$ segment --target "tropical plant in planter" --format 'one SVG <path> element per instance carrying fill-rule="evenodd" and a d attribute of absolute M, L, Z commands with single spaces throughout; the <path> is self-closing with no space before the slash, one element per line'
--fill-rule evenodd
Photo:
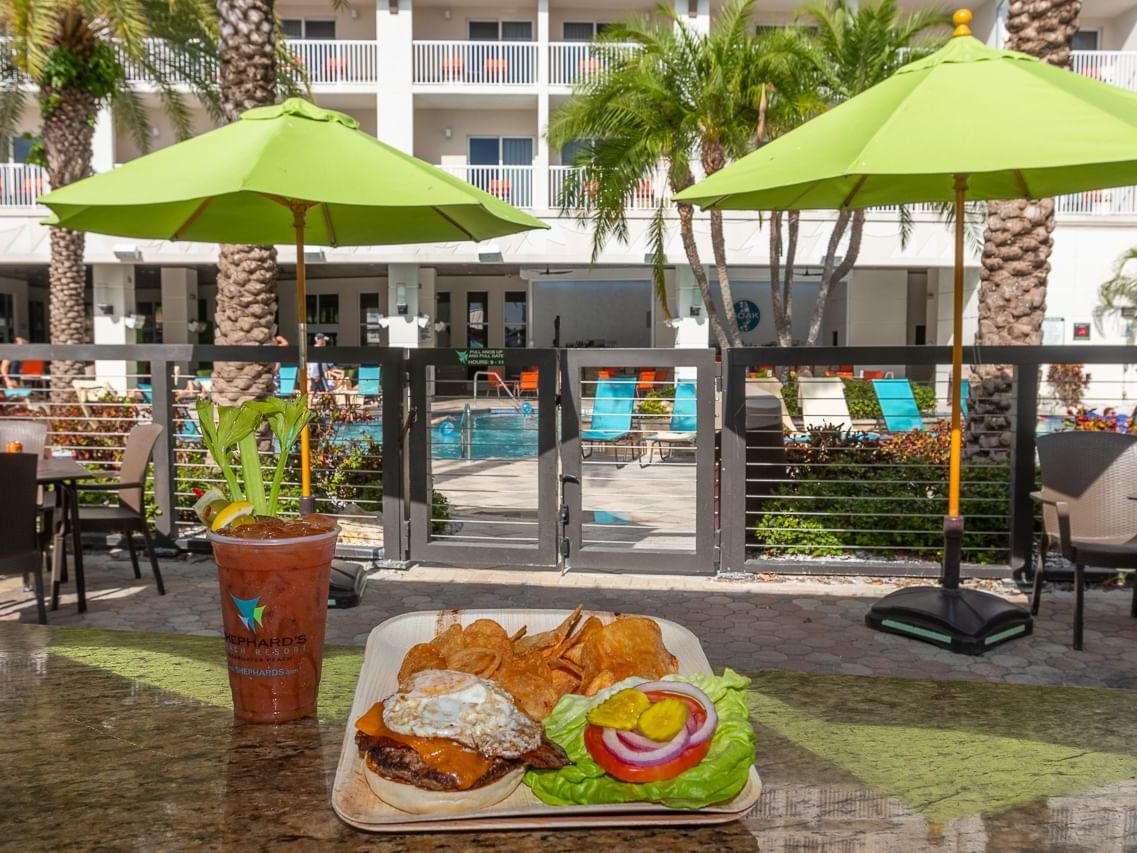
<path fill-rule="evenodd" d="M 253 722 L 283 722 L 314 714 L 320 678 L 330 570 L 338 531 L 333 518 L 317 515 L 288 520 L 278 517 L 281 487 L 291 451 L 312 415 L 305 396 L 291 402 L 275 398 L 232 406 L 217 406 L 208 400 L 198 400 L 197 408 L 203 443 L 223 477 L 228 494 L 212 489 L 195 504 L 195 511 L 208 526 L 218 573 L 230 685 L 237 718 Z M 278 448 L 275 466 L 266 478 L 259 446 L 267 426 Z"/>

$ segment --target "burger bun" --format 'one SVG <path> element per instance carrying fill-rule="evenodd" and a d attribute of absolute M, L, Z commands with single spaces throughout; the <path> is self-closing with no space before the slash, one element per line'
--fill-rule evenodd
<path fill-rule="evenodd" d="M 462 791 L 434 791 L 391 780 L 380 775 L 369 766 L 370 762 L 365 761 L 363 772 L 371 791 L 386 803 L 404 812 L 412 814 L 450 814 L 462 812 L 476 812 L 501 802 L 517 789 L 525 775 L 525 766 L 519 766 L 497 780 L 486 785 Z"/>

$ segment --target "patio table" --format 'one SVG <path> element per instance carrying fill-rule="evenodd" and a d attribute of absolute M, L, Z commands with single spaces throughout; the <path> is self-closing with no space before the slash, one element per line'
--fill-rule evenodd
<path fill-rule="evenodd" d="M 137 850 L 226 849 L 368 850 L 465 849 L 555 852 L 588 849 L 723 850 L 838 849 L 923 851 L 1123 850 L 1133 843 L 1133 791 L 1137 789 L 1137 731 L 1117 721 L 1130 718 L 1137 691 L 754 672 L 748 700 L 756 730 L 763 795 L 752 812 L 732 824 L 684 829 L 660 827 L 573 831 L 478 832 L 446 836 L 364 835 L 340 822 L 330 807 L 331 786 L 362 657 L 360 648 L 327 647 L 318 718 L 274 727 L 235 723 L 231 715 L 222 638 L 163 635 L 0 622 L 0 715 L 6 780 L 0 802 L 0 825 L 24 850 L 96 849 Z"/>
<path fill-rule="evenodd" d="M 77 483 L 82 480 L 91 479 L 103 476 L 68 457 L 40 458 L 37 465 L 37 482 L 41 485 L 52 485 L 59 489 L 62 499 L 63 526 L 55 538 L 54 547 L 62 550 L 66 535 L 71 534 L 74 556 L 74 570 L 79 612 L 85 612 L 86 604 L 79 515 L 79 507 Z M 65 566 L 64 554 L 60 552 L 58 558 L 53 554 L 53 568 L 51 610 L 58 609 L 59 588 L 62 579 L 55 567 L 61 563 Z"/>

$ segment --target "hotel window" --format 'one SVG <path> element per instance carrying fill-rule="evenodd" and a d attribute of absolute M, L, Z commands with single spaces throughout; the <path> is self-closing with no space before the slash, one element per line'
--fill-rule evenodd
<path fill-rule="evenodd" d="M 565 21 L 563 25 L 562 33 L 563 41 L 572 42 L 592 41 L 597 36 L 603 33 L 612 24 L 605 22 L 590 21 L 586 22 L 571 22 Z"/>
<path fill-rule="evenodd" d="M 292 18 L 290 19 L 282 19 L 282 30 L 287 39 L 309 39 L 332 40 L 336 38 L 334 19 L 304 19 Z"/>
<path fill-rule="evenodd" d="M 1077 51 L 1096 51 L 1100 49 L 1100 31 L 1095 29 L 1080 29 L 1076 31 L 1071 40 L 1071 49 Z"/>
<path fill-rule="evenodd" d="M 504 302 L 504 346 L 508 348 L 524 348 L 527 344 L 527 293 L 523 291 L 506 292 Z"/>
<path fill-rule="evenodd" d="M 383 346 L 383 330 L 379 323 L 379 318 L 382 313 L 380 305 L 380 295 L 376 293 L 361 293 L 359 299 L 360 332 L 359 341 L 362 346 Z"/>
<path fill-rule="evenodd" d="M 489 327 L 488 318 L 488 292 L 468 292 L 467 297 L 467 348 L 487 348 Z"/>
<path fill-rule="evenodd" d="M 469 41 L 533 41 L 533 26 L 531 21 L 500 21 L 472 20 L 467 22 L 468 36 Z"/>
<path fill-rule="evenodd" d="M 314 342 L 314 337 L 318 332 L 329 336 L 331 345 L 335 345 L 338 336 L 339 326 L 339 294 L 307 294 L 306 299 L 306 311 L 308 328 L 309 346 Z"/>
<path fill-rule="evenodd" d="M 486 137 L 470 137 L 468 141 L 468 162 L 470 167 L 466 179 L 478 188 L 516 206 L 527 207 L 532 205 L 532 186 L 533 176 L 531 168 L 509 168 L 514 167 L 532 167 L 535 146 L 532 138 Z"/>

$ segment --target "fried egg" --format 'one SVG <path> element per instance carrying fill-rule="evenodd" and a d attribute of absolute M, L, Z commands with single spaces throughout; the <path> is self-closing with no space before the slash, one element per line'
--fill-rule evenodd
<path fill-rule="evenodd" d="M 542 741 L 542 727 L 518 709 L 509 693 L 497 684 L 470 674 L 446 670 L 429 669 L 416 673 L 405 682 L 404 689 L 383 701 L 383 722 L 393 731 L 406 735 L 449 738 L 489 756 L 516 758 L 539 747 Z"/>

